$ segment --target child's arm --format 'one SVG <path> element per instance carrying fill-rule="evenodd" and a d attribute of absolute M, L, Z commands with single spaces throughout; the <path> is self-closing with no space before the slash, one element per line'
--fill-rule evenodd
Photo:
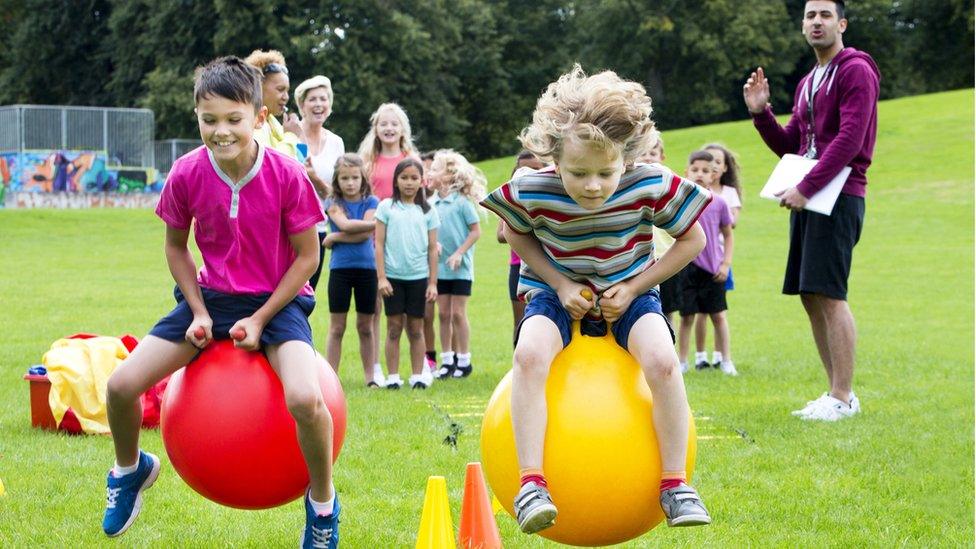
<path fill-rule="evenodd" d="M 437 276 L 438 268 L 439 244 L 437 238 L 437 229 L 428 229 L 428 247 L 427 252 L 429 273 L 428 280 L 428 286 L 425 295 L 427 302 L 434 302 L 437 298 Z"/>
<path fill-rule="evenodd" d="M 506 243 L 507 241 L 505 235 L 504 236 L 505 223 L 503 220 L 499 220 L 497 227 L 496 233 L 496 237 L 499 243 Z"/>
<path fill-rule="evenodd" d="M 730 212 L 732 219 L 731 227 L 734 229 L 737 225 L 739 214 L 741 210 L 741 207 L 734 207 L 730 208 Z"/>
<path fill-rule="evenodd" d="M 366 211 L 362 220 L 349 219 L 346 215 L 342 208 L 337 205 L 334 205 L 329 208 L 328 215 L 331 221 L 343 232 L 349 233 L 370 232 L 374 231 L 376 224 L 374 219 L 375 213 L 375 209 L 371 209 Z"/>
<path fill-rule="evenodd" d="M 243 330 L 245 338 L 235 342 L 235 346 L 247 350 L 257 350 L 260 346 L 260 335 L 267 323 L 297 295 L 317 269 L 319 262 L 319 246 L 317 230 L 314 225 L 298 233 L 289 235 L 289 241 L 296 253 L 296 257 L 267 301 L 249 317 L 244 318 L 235 323 L 229 332 L 233 333 L 237 330 Z"/>
<path fill-rule="evenodd" d="M 722 225 L 720 228 L 724 238 L 724 256 L 718 272 L 713 276 L 713 280 L 717 282 L 724 282 L 728 278 L 728 274 L 732 261 L 734 245 L 732 225 Z"/>
<path fill-rule="evenodd" d="M 385 268 L 385 261 L 384 254 L 386 233 L 387 225 L 383 222 L 379 220 L 376 224 L 374 251 L 378 283 L 378 290 L 381 296 L 388 297 L 393 294 L 392 286 L 386 277 Z"/>
<path fill-rule="evenodd" d="M 480 224 L 476 222 L 469 225 L 469 232 L 466 238 L 455 252 L 447 258 L 446 265 L 452 270 L 457 270 L 460 266 L 463 260 L 463 256 L 466 251 L 471 248 L 480 237 L 481 233 Z"/>
<path fill-rule="evenodd" d="M 606 290 L 600 300 L 600 306 L 604 317 L 608 322 L 613 322 L 625 312 L 635 297 L 642 294 L 676 274 L 695 258 L 705 246 L 706 240 L 705 234 L 697 220 L 689 229 L 679 236 L 675 237 L 675 241 L 667 252 L 649 268 L 632 278 L 617 284 Z"/>
<path fill-rule="evenodd" d="M 204 303 L 201 290 L 196 277 L 196 265 L 188 247 L 190 229 L 177 229 L 167 225 L 166 230 L 164 250 L 169 270 L 184 296 L 186 302 L 193 314 L 193 319 L 186 332 L 185 339 L 198 348 L 204 348 L 212 339 L 212 320 Z M 203 338 L 198 338 L 195 334 L 198 328 L 203 328 L 205 334 Z"/>
<path fill-rule="evenodd" d="M 593 301 L 582 297 L 581 292 L 590 288 L 570 279 L 556 269 L 542 250 L 540 243 L 533 233 L 521 234 L 506 225 L 503 234 L 511 246 L 524 262 L 553 289 L 557 292 L 561 303 L 573 319 L 580 319 L 594 306 Z"/>
<path fill-rule="evenodd" d="M 369 239 L 372 235 L 369 233 L 363 232 L 350 234 L 342 231 L 329 233 L 323 240 L 322 243 L 325 248 L 331 249 L 335 243 L 349 243 L 353 244 L 363 242 Z"/>

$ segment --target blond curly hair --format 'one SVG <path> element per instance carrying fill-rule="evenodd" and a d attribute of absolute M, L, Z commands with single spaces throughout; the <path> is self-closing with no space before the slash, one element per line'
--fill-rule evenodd
<path fill-rule="evenodd" d="M 650 149 L 659 137 L 651 117 L 651 99 L 641 84 L 620 78 L 616 73 L 608 70 L 588 77 L 578 63 L 573 69 L 548 86 L 537 102 L 531 125 L 523 129 L 518 137 L 525 148 L 543 160 L 558 163 L 566 140 L 571 139 L 592 143 L 604 150 L 622 156 L 625 164 L 629 166 L 646 150 Z"/>
<path fill-rule="evenodd" d="M 474 166 L 461 154 L 451 149 L 443 149 L 435 152 L 430 171 L 444 171 L 451 175 L 452 181 L 449 185 L 447 190 L 451 192 L 456 191 L 477 205 L 486 195 L 487 179 L 483 171 Z"/>

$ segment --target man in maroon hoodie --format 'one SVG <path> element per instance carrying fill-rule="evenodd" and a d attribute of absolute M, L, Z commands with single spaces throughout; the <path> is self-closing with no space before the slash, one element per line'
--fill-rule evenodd
<path fill-rule="evenodd" d="M 815 342 L 827 374 L 830 390 L 793 414 L 804 419 L 834 421 L 852 416 L 860 410 L 860 404 L 852 389 L 856 336 L 854 318 L 847 302 L 847 284 L 854 247 L 860 237 L 865 208 L 866 169 L 870 166 L 876 135 L 880 72 L 869 54 L 843 46 L 842 35 L 847 26 L 843 0 L 806 1 L 802 26 L 803 35 L 816 54 L 817 64 L 797 86 L 791 118 L 785 127 L 778 125 L 769 104 L 769 85 L 761 67 L 753 72 L 743 88 L 745 103 L 762 138 L 770 149 L 779 156 L 791 153 L 818 159 L 817 165 L 794 187 L 779 194 L 782 206 L 790 209 L 790 247 L 783 290 L 784 294 L 799 295 L 810 320 Z M 805 203 L 845 167 L 850 165 L 851 171 L 830 216 L 804 210 Z"/>

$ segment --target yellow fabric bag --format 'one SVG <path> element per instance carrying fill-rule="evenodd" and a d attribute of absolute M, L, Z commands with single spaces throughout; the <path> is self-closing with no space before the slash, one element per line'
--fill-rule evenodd
<path fill-rule="evenodd" d="M 72 409 L 85 433 L 92 434 L 106 434 L 110 433 L 107 416 L 106 393 L 108 379 L 114 370 L 130 353 L 118 337 L 100 337 L 85 339 L 59 339 L 52 344 L 51 349 L 41 358 L 51 385 L 49 403 L 55 420 L 59 426 L 67 410 Z"/>

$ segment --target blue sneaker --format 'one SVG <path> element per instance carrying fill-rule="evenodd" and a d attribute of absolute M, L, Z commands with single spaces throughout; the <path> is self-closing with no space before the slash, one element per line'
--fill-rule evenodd
<path fill-rule="evenodd" d="M 105 533 L 111 537 L 119 536 L 127 530 L 136 519 L 140 511 L 142 503 L 142 492 L 147 489 L 154 483 L 158 476 L 160 468 L 160 460 L 154 455 L 140 450 L 137 471 L 117 478 L 110 470 L 107 479 L 107 504 L 102 526 Z"/>
<path fill-rule="evenodd" d="M 305 549 L 337 549 L 339 540 L 339 526 L 340 506 L 337 494 L 335 496 L 332 514 L 327 516 L 316 515 L 309 499 L 309 492 L 306 490 L 305 499 L 306 524 L 301 547 Z"/>

